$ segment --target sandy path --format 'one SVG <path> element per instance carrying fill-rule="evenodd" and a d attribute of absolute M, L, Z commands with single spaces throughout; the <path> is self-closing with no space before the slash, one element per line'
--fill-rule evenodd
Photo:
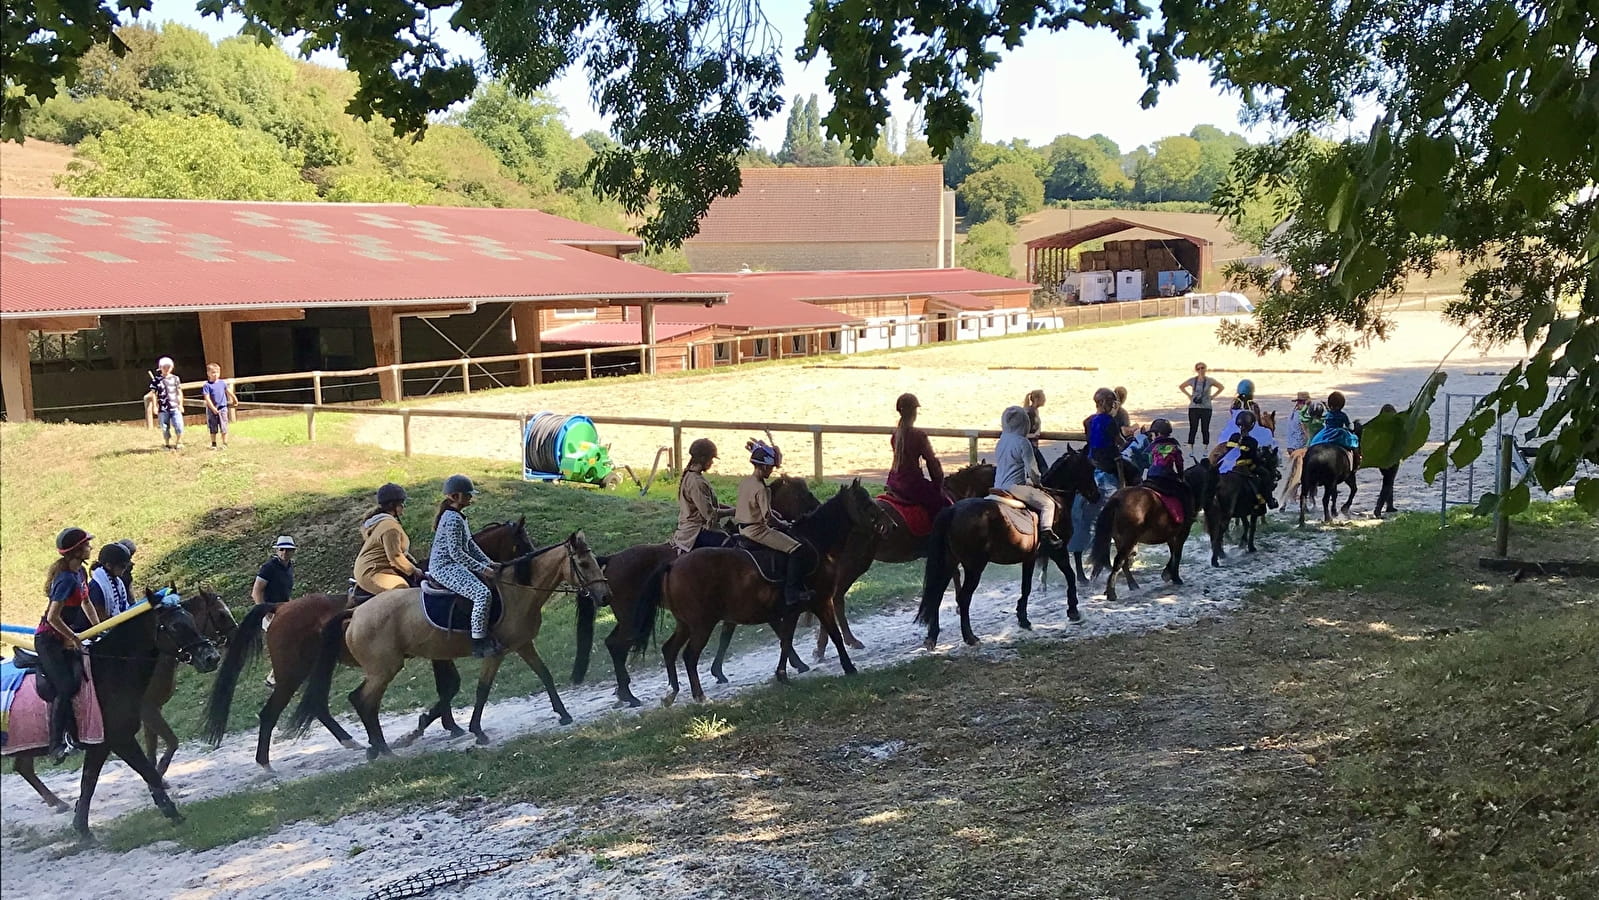
<path fill-rule="evenodd" d="M 997 428 L 1001 411 L 1033 388 L 1043 388 L 1051 399 L 1043 411 L 1045 428 L 1079 431 L 1096 387 L 1122 385 L 1129 389 L 1128 407 L 1138 422 L 1162 415 L 1172 417 L 1180 438 L 1186 435 L 1186 402 L 1176 388 L 1202 359 L 1230 393 L 1240 377 L 1253 378 L 1263 407 L 1286 412 L 1301 388 L 1319 399 L 1335 388 L 1346 392 L 1352 417 L 1369 418 L 1386 402 L 1405 408 L 1433 367 L 1456 346 L 1462 332 L 1432 312 L 1397 312 L 1394 338 L 1362 351 L 1352 368 L 1332 369 L 1311 361 L 1312 337 L 1298 342 L 1289 352 L 1261 355 L 1215 342 L 1216 317 L 1159 319 L 1105 328 L 934 347 L 862 358 L 830 357 L 805 365 L 776 366 L 653 381 L 568 383 L 447 399 L 449 407 L 532 413 L 544 410 L 604 415 L 716 420 L 746 419 L 801 423 L 893 425 L 893 402 L 900 392 L 914 391 L 923 403 L 921 424 L 932 427 Z M 415 452 L 520 459 L 514 423 L 417 420 L 412 425 Z M 825 437 L 824 452 L 828 475 L 877 473 L 888 464 L 886 437 L 833 435 Z M 1484 393 L 1519 356 L 1511 350 L 1483 357 L 1467 345 L 1455 349 L 1447 390 Z M 601 425 L 601 438 L 612 446 L 612 459 L 646 473 L 658 447 L 671 443 L 668 429 Z M 396 419 L 368 417 L 359 424 L 356 438 L 397 450 L 403 445 Z M 745 431 L 706 433 L 723 449 L 723 469 L 739 472 Z M 811 437 L 801 434 L 776 435 L 789 451 L 789 468 L 809 474 Z M 935 449 L 952 464 L 965 464 L 965 439 L 935 439 Z"/>

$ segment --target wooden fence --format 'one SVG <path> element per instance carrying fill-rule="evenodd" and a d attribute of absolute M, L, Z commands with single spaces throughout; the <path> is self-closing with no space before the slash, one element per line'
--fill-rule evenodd
<path fill-rule="evenodd" d="M 897 430 L 892 426 L 864 425 L 839 425 L 608 416 L 590 416 L 594 424 L 659 428 L 671 432 L 672 470 L 681 472 L 684 458 L 683 431 L 743 431 L 810 434 L 812 439 L 812 475 L 817 481 L 825 478 L 824 437 L 829 434 L 890 436 Z M 412 455 L 412 420 L 417 418 L 468 419 L 508 422 L 516 425 L 516 446 L 521 447 L 530 415 L 523 413 L 446 409 L 431 407 L 406 408 L 333 406 L 309 404 L 241 403 L 241 408 L 303 412 L 306 418 L 307 440 L 317 441 L 316 416 L 321 413 L 399 417 L 401 424 L 404 454 Z M 968 463 L 975 465 L 979 460 L 979 440 L 996 440 L 1002 432 L 995 429 L 922 428 L 932 438 L 966 438 L 968 443 Z M 1041 432 L 1040 439 L 1051 441 L 1085 441 L 1085 435 L 1079 432 L 1047 432 Z"/>

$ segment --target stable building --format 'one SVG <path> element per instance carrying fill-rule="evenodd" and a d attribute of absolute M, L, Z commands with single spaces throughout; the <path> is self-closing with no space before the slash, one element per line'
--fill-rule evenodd
<path fill-rule="evenodd" d="M 624 308 L 642 343 L 655 343 L 658 311 L 682 305 L 704 309 L 725 304 L 729 291 L 624 261 L 644 245 L 636 237 L 530 210 L 354 204 L 58 198 L 0 198 L 0 374 L 6 418 L 91 420 L 135 417 L 156 359 L 171 355 L 184 379 L 203 379 L 204 364 L 215 361 L 230 376 L 394 366 L 405 362 L 541 352 L 544 331 L 597 310 Z M 326 402 L 371 399 L 397 401 L 408 395 L 458 389 L 460 374 L 387 371 L 367 381 L 329 386 Z M 481 373 L 494 384 L 534 384 L 542 380 L 542 360 L 533 360 Z M 304 399 L 270 394 L 269 385 L 253 396 L 261 400 Z"/>
<path fill-rule="evenodd" d="M 1175 296 L 1205 287 L 1205 280 L 1213 268 L 1213 246 L 1210 239 L 1124 218 L 1113 217 L 1025 242 L 1028 279 L 1084 303 L 1136 300 L 1165 296 Z M 1142 235 L 1126 240 L 1104 242 L 1101 250 L 1076 250 L 1083 244 L 1130 231 Z"/>

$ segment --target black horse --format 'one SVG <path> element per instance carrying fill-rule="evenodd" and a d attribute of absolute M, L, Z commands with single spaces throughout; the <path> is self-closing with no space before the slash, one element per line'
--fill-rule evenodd
<path fill-rule="evenodd" d="M 1252 553 L 1257 552 L 1254 541 L 1259 520 L 1265 516 L 1265 504 L 1261 498 L 1273 496 L 1279 472 L 1279 457 L 1274 447 L 1257 451 L 1254 473 L 1246 473 L 1235 469 L 1219 476 L 1210 492 L 1210 501 L 1205 507 L 1205 515 L 1212 551 L 1211 565 L 1217 567 L 1226 555 L 1224 547 L 1225 537 L 1233 518 L 1239 519 L 1241 524 L 1240 545 Z"/>
<path fill-rule="evenodd" d="M 1305 452 L 1299 495 L 1300 508 L 1298 525 L 1305 526 L 1307 499 L 1314 500 L 1317 487 L 1322 489 L 1322 505 L 1324 523 L 1330 523 L 1333 517 L 1332 512 L 1337 505 L 1339 484 L 1348 485 L 1349 494 L 1340 510 L 1344 515 L 1348 514 L 1358 488 L 1357 475 L 1359 464 L 1359 453 L 1331 443 L 1311 445 Z M 1388 492 L 1388 501 L 1391 506 L 1392 487 L 1385 474 L 1385 487 Z M 1356 422 L 1353 431 L 1358 437 L 1364 423 Z"/>
<path fill-rule="evenodd" d="M 88 825 L 88 813 L 103 765 L 113 752 L 127 764 L 147 783 L 155 806 L 174 823 L 182 820 L 155 764 L 144 751 L 139 740 L 143 702 L 159 661 L 168 657 L 190 665 L 204 674 L 216 669 L 221 654 L 203 635 L 191 614 L 179 604 L 164 605 L 147 590 L 146 599 L 154 610 L 130 619 L 103 633 L 89 648 L 90 671 L 104 723 L 104 742 L 86 745 L 73 827 L 84 842 L 94 841 Z M 64 811 L 66 806 L 36 777 L 32 761 L 45 751 L 39 750 L 16 754 L 14 768 L 51 805 Z"/>

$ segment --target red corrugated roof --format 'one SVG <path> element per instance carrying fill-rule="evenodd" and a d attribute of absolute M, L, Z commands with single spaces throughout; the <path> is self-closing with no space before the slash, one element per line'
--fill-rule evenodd
<path fill-rule="evenodd" d="M 813 305 L 797 299 L 781 285 L 760 283 L 737 283 L 718 278 L 698 275 L 683 276 L 708 290 L 728 292 L 726 305 L 711 307 L 685 305 L 657 309 L 658 321 L 686 322 L 752 328 L 796 328 L 855 323 L 858 319 L 825 307 Z"/>
<path fill-rule="evenodd" d="M 1200 247 L 1210 246 L 1212 242 L 1207 238 L 1118 217 L 1110 217 L 1073 229 L 1029 240 L 1026 245 L 1029 249 L 1052 248 L 1069 249 L 1085 242 L 1129 230 L 1144 230 L 1184 240 Z"/>
<path fill-rule="evenodd" d="M 888 167 L 743 168 L 740 193 L 716 199 L 701 220 L 699 233 L 692 241 L 726 243 L 762 243 L 938 240 L 941 233 L 944 186 L 941 165 Z"/>
<path fill-rule="evenodd" d="M 861 298 L 952 293 L 1030 292 L 1037 286 L 1028 282 L 961 268 L 939 269 L 739 273 L 693 273 L 688 276 L 702 283 L 729 290 L 758 286 L 776 291 L 791 298 L 814 302 Z"/>
<path fill-rule="evenodd" d="M 176 311 L 210 309 L 428 303 L 442 300 L 599 299 L 721 300 L 722 290 L 580 248 L 595 245 L 637 248 L 637 238 L 531 210 L 356 204 L 56 198 L 0 198 L 0 315 L 20 315 Z"/>
<path fill-rule="evenodd" d="M 637 320 L 624 322 L 612 321 L 579 323 L 557 327 L 543 332 L 542 339 L 545 343 L 566 343 L 616 345 L 630 345 L 642 343 L 641 326 Z M 679 324 L 658 322 L 656 328 L 656 342 L 665 341 L 686 334 L 711 328 L 712 326 L 704 324 Z"/>

